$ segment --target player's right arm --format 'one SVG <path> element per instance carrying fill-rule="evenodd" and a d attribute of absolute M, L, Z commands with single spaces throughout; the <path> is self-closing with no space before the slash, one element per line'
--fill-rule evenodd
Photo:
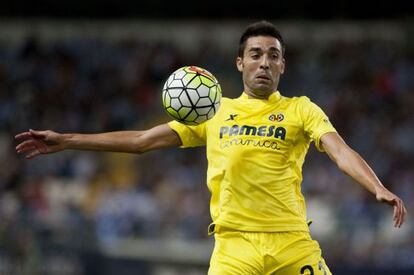
<path fill-rule="evenodd" d="M 15 137 L 20 143 L 15 147 L 18 154 L 25 154 L 27 159 L 33 158 L 41 154 L 49 154 L 69 149 L 120 152 L 135 153 L 140 154 L 148 151 L 170 147 L 177 147 L 181 145 L 180 137 L 170 128 L 168 124 L 162 124 L 147 130 L 141 131 L 126 131 L 110 132 L 95 134 L 86 134 L 72 133 L 62 134 L 50 130 L 42 131 L 29 130 L 16 135 Z"/>

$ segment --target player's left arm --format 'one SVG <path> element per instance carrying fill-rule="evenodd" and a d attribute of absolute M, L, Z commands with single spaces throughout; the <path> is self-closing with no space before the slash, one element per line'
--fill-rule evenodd
<path fill-rule="evenodd" d="M 337 133 L 331 132 L 323 135 L 320 139 L 321 146 L 326 152 L 332 161 L 334 161 L 340 169 L 376 196 L 376 199 L 381 202 L 385 202 L 392 206 L 394 210 L 394 226 L 399 228 L 403 224 L 405 215 L 407 211 L 402 200 L 397 196 L 391 192 L 385 187 L 383 185 L 369 165 L 366 162 L 359 154 L 348 146 L 345 142 Z"/>

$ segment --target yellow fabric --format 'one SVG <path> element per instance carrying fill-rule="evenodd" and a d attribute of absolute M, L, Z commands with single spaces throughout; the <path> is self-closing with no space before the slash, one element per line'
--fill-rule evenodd
<path fill-rule="evenodd" d="M 209 275 L 270 275 L 274 274 L 281 275 L 303 274 L 310 275 L 332 275 L 330 271 L 321 255 L 321 251 L 319 245 L 316 241 L 312 240 L 308 232 L 246 232 L 221 228 L 217 228 L 215 236 L 215 247 L 210 262 Z"/>
<path fill-rule="evenodd" d="M 293 231 L 307 231 L 305 202 L 300 189 L 302 178 L 302 167 L 309 145 L 313 140 L 320 151 L 320 137 L 327 132 L 336 132 L 323 111 L 306 97 L 298 97 L 290 98 L 281 96 L 279 92 L 275 92 L 266 100 L 250 99 L 244 93 L 237 99 L 223 98 L 218 113 L 210 120 L 203 124 L 196 126 L 187 126 L 174 121 L 168 124 L 180 136 L 183 148 L 206 145 L 208 163 L 207 184 L 212 194 L 210 208 L 213 223 L 229 228 L 244 231 L 270 232 Z"/>

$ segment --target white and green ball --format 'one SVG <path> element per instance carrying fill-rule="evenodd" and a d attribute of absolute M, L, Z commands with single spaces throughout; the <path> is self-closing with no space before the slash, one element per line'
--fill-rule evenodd
<path fill-rule="evenodd" d="M 211 119 L 219 109 L 222 93 L 220 85 L 215 77 L 209 72 L 202 68 L 194 66 L 186 66 L 177 70 L 171 74 L 165 83 L 162 92 L 162 99 L 164 108 L 172 118 L 182 123 L 189 125 L 197 125 Z"/>

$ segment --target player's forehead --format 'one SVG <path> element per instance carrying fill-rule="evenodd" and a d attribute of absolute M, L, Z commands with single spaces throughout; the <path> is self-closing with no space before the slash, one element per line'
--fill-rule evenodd
<path fill-rule="evenodd" d="M 246 41 L 245 52 L 260 50 L 263 51 L 270 51 L 268 50 L 282 52 L 282 46 L 280 42 L 277 38 L 270 36 L 252 36 L 254 37 L 249 37 Z"/>

